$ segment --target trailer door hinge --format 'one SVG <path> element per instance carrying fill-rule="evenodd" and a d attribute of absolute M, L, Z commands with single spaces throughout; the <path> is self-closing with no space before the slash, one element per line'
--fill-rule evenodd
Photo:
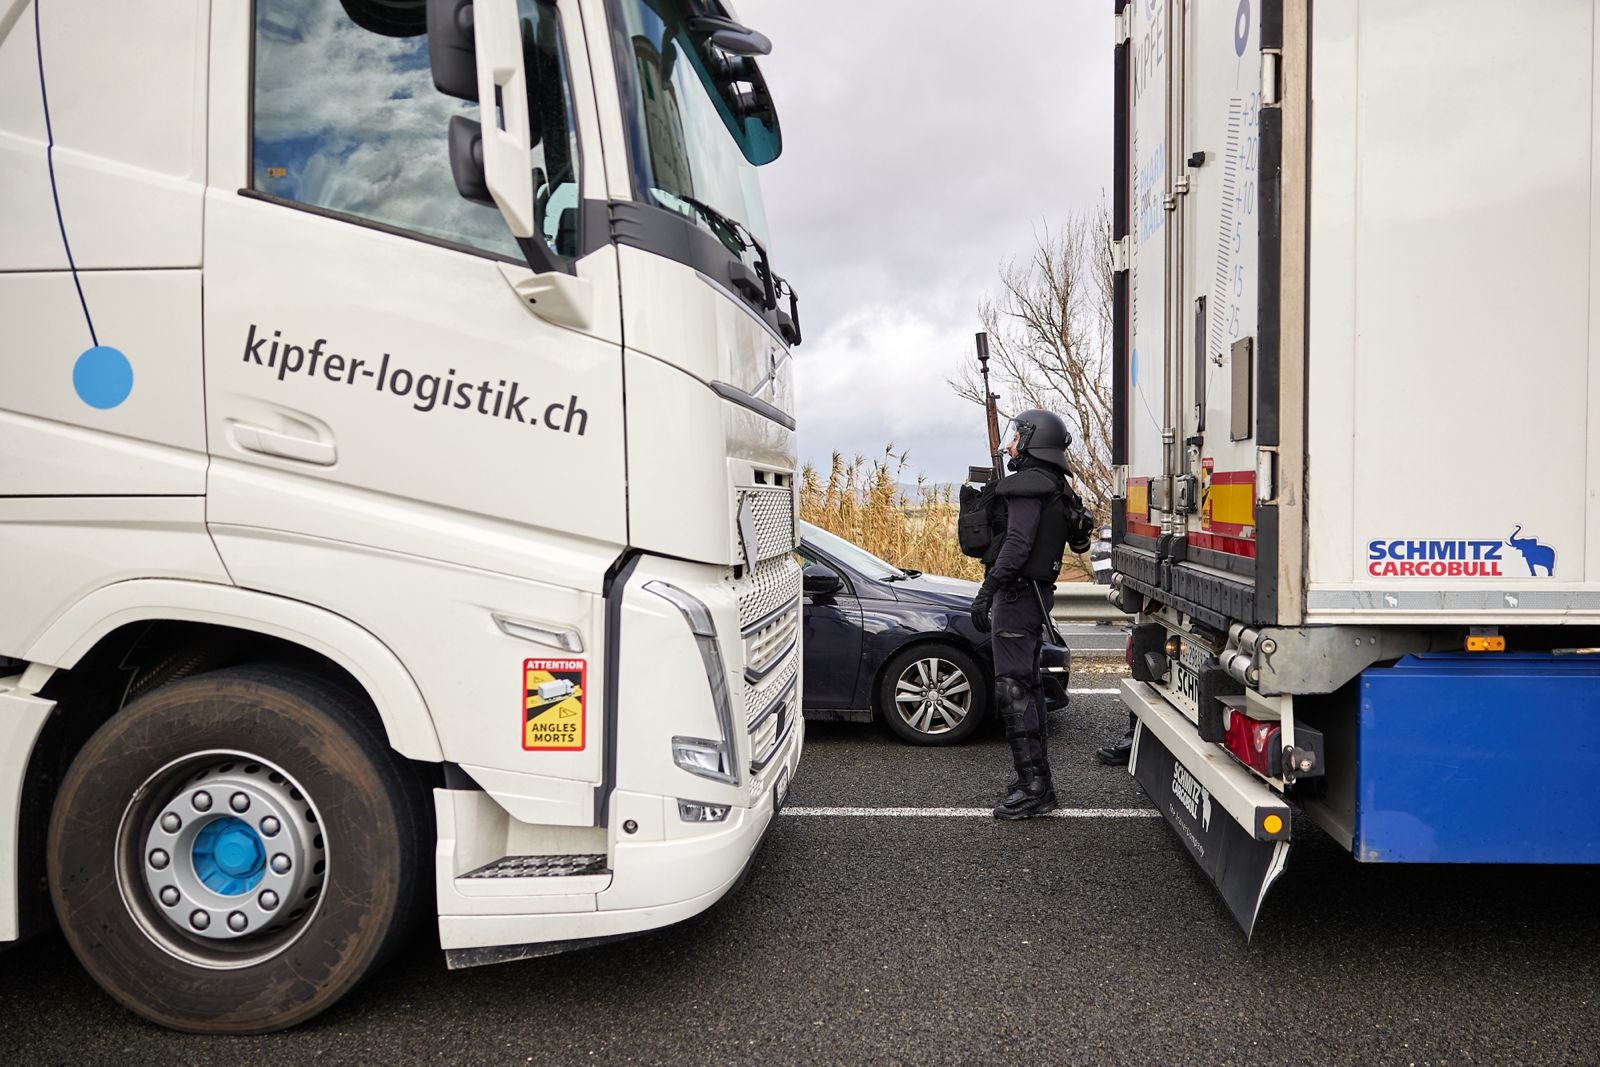
<path fill-rule="evenodd" d="M 1256 487 L 1256 502 L 1263 505 L 1275 503 L 1277 494 L 1276 474 L 1278 453 L 1276 447 L 1258 447 L 1257 454 Z"/>
<path fill-rule="evenodd" d="M 1179 198 L 1187 195 L 1190 188 L 1190 181 L 1187 174 L 1174 179 L 1170 192 L 1164 195 L 1163 202 L 1164 210 L 1171 212 L 1176 210 Z"/>
<path fill-rule="evenodd" d="M 1281 67 L 1282 59 L 1281 52 L 1274 50 L 1263 50 L 1261 54 L 1261 104 L 1266 107 L 1275 107 L 1281 104 Z"/>
<path fill-rule="evenodd" d="M 1114 46 L 1118 46 L 1131 40 L 1131 25 L 1132 7 L 1130 5 L 1114 15 Z"/>
<path fill-rule="evenodd" d="M 1130 266 L 1129 260 L 1130 250 L 1129 238 L 1125 236 L 1112 242 L 1111 247 L 1111 268 L 1114 273 L 1128 271 Z"/>

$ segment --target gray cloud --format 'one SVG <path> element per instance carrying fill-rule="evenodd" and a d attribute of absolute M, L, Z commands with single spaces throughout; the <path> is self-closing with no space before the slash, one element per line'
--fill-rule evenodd
<path fill-rule="evenodd" d="M 784 125 L 784 156 L 761 171 L 776 267 L 800 289 L 806 342 L 797 352 L 802 453 L 808 461 L 825 464 L 829 451 L 877 453 L 890 441 L 911 451 L 911 465 L 938 480 L 954 480 L 984 454 L 980 415 L 952 395 L 945 381 L 970 354 L 980 298 L 993 293 L 1001 264 L 1030 252 L 1035 231 L 1109 195 L 1111 172 L 1111 17 L 1107 6 L 1075 0 L 1014 0 L 990 4 L 896 0 L 738 0 L 739 16 L 774 39 L 774 53 L 762 62 Z"/>

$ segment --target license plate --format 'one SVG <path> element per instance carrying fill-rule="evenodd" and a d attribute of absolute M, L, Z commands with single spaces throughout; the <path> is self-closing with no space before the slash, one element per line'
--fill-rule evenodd
<path fill-rule="evenodd" d="M 1191 721 L 1198 721 L 1198 698 L 1199 674 L 1212 660 L 1209 650 L 1189 639 L 1185 639 L 1185 648 L 1179 659 L 1172 661 L 1168 680 L 1164 688 L 1169 701 L 1182 710 Z"/>

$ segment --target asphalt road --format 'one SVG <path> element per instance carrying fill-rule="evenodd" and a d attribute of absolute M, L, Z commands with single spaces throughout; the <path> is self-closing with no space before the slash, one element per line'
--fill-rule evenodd
<path fill-rule="evenodd" d="M 1600 972 L 1600 870 L 1363 867 L 1306 826 L 1247 946 L 1160 818 L 1063 818 L 1002 825 L 986 818 L 782 815 L 745 885 L 709 913 L 669 930 L 578 954 L 450 974 L 426 933 L 386 971 L 327 1014 L 294 1032 L 258 1038 L 204 1039 L 161 1032 L 123 1011 L 96 990 L 55 936 L 0 954 L 0 1036 L 8 1063 L 504 1063 L 1097 1062 L 1364 1063 L 1595 1062 Z M 1006 767 L 1002 741 L 993 730 L 960 750 L 909 749 L 874 727 L 813 723 L 790 808 L 876 807 L 943 808 L 990 805 Z M 1124 721 L 1114 695 L 1083 694 L 1053 723 L 1052 754 L 1064 803 L 1079 810 L 1147 807 L 1127 773 L 1091 764 L 1088 751 Z M 1111 687 L 1114 676 L 1082 674 L 1077 687 Z"/>

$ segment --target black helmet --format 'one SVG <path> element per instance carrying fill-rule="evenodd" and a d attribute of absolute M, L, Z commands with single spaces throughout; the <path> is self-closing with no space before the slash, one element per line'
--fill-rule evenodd
<path fill-rule="evenodd" d="M 1058 468 L 1064 472 L 1069 470 L 1066 452 L 1071 443 L 1072 438 L 1061 418 L 1051 412 L 1039 409 L 1030 409 L 1015 416 L 1013 422 L 1018 438 L 1018 456 L 1025 455 Z"/>

